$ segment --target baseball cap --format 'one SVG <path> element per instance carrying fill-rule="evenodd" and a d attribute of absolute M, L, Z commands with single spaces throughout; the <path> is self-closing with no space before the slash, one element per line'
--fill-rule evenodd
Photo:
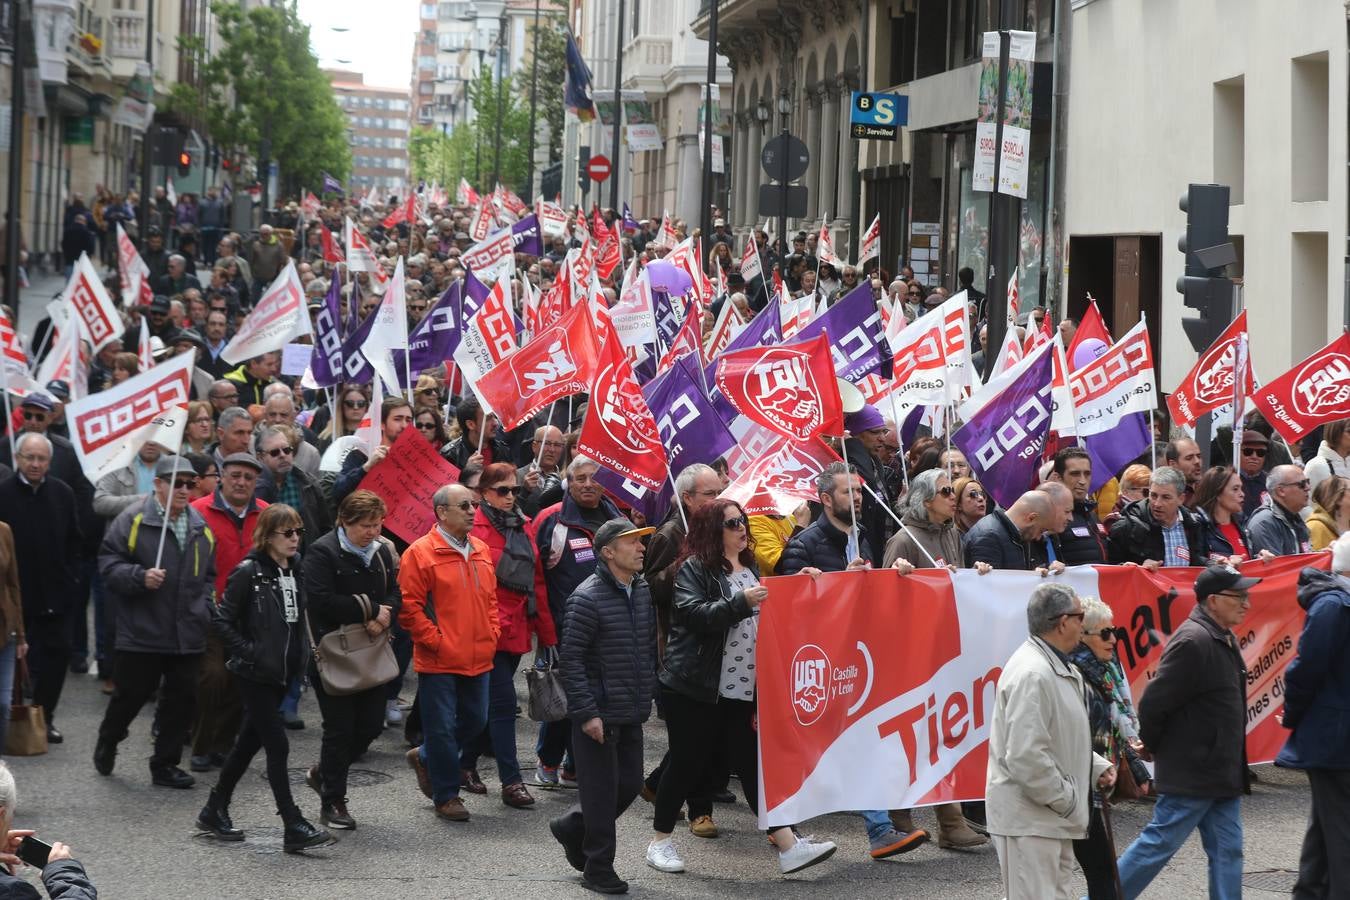
<path fill-rule="evenodd" d="M 196 470 L 186 458 L 176 455 L 163 455 L 158 461 L 155 468 L 155 478 L 169 480 L 178 474 L 190 475 L 196 477 Z"/>
<path fill-rule="evenodd" d="M 31 407 L 41 409 L 45 411 L 50 412 L 54 410 L 54 403 L 51 397 L 41 393 L 33 392 L 25 396 L 21 403 L 21 407 Z"/>
<path fill-rule="evenodd" d="M 149 305 L 150 311 L 157 312 L 168 313 L 171 308 L 170 297 L 163 295 L 155 295 Z"/>
<path fill-rule="evenodd" d="M 1243 576 L 1237 569 L 1227 565 L 1214 565 L 1206 568 L 1196 579 L 1194 590 L 1198 604 L 1211 595 L 1230 590 L 1247 590 L 1261 582 L 1261 578 Z"/>
<path fill-rule="evenodd" d="M 229 454 L 221 462 L 221 467 L 222 471 L 227 467 L 233 465 L 243 465 L 251 468 L 260 473 L 263 468 L 260 462 L 251 454 L 244 452 Z"/>
<path fill-rule="evenodd" d="M 47 392 L 55 398 L 64 402 L 70 400 L 70 387 L 67 381 L 57 379 L 49 381 L 46 387 Z"/>
<path fill-rule="evenodd" d="M 605 546 L 617 539 L 629 536 L 646 536 L 657 530 L 653 527 L 638 527 L 629 520 L 622 517 L 617 517 L 606 522 L 597 529 L 592 542 L 594 549 L 597 553 Z"/>

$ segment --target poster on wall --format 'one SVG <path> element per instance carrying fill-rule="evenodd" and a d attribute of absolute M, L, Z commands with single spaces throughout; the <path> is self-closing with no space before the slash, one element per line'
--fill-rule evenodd
<path fill-rule="evenodd" d="M 1032 88 L 1036 33 L 1023 31 L 1011 31 L 1003 123 L 1003 140 L 999 162 L 999 192 L 1026 199 L 1032 108 Z M 976 149 L 973 170 L 973 188 L 977 191 L 993 191 L 998 102 L 1000 32 L 985 32 L 984 37 L 976 129 Z"/>
<path fill-rule="evenodd" d="M 623 91 L 621 95 L 626 137 L 629 151 L 635 153 L 662 149 L 663 143 L 650 103 L 642 91 Z"/>

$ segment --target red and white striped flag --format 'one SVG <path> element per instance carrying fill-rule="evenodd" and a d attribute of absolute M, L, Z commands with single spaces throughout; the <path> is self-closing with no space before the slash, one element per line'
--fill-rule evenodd
<path fill-rule="evenodd" d="M 881 235 L 879 212 L 862 236 L 858 265 L 860 269 L 870 258 L 879 257 Z"/>
<path fill-rule="evenodd" d="M 763 270 L 758 248 L 756 244 L 753 232 L 748 235 L 746 246 L 740 262 L 740 273 L 743 279 L 748 283 L 757 277 L 763 277 Z"/>

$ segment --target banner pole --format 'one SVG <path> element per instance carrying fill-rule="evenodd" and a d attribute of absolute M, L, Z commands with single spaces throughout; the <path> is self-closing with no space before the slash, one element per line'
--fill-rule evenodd
<path fill-rule="evenodd" d="M 54 324 L 49 324 L 48 328 L 41 344 L 33 354 L 32 364 L 29 369 L 30 373 L 36 373 L 41 365 L 41 358 L 43 353 L 52 342 L 52 337 L 57 328 Z"/>
<path fill-rule="evenodd" d="M 1157 470 L 1157 445 L 1156 432 L 1154 418 L 1155 414 L 1154 409 L 1150 408 L 1149 413 L 1149 421 L 1150 441 L 1152 468 Z"/>
<path fill-rule="evenodd" d="M 847 431 L 840 435 L 841 456 L 846 470 L 846 482 L 848 491 L 852 531 L 855 541 L 860 541 L 858 536 L 856 514 L 854 506 L 854 495 L 852 479 L 853 470 L 847 459 L 846 441 Z M 851 559 L 845 562 L 852 562 Z"/>
<path fill-rule="evenodd" d="M 671 485 L 674 496 L 673 501 L 680 514 L 681 520 L 687 535 L 689 526 L 686 514 L 683 508 L 682 502 L 675 487 L 675 479 L 671 470 L 668 461 L 666 467 L 668 481 Z"/>
<path fill-rule="evenodd" d="M 888 395 L 889 402 L 891 407 L 893 422 L 897 435 L 897 445 L 899 445 L 901 423 L 894 395 L 894 385 Z M 904 487 L 907 492 L 909 485 L 907 471 L 907 467 L 905 464 L 904 447 L 897 453 L 900 457 L 900 470 Z"/>
<path fill-rule="evenodd" d="M 900 517 L 863 481 L 862 486 L 865 492 L 871 496 L 903 531 L 905 531 L 919 548 L 933 568 L 940 568 L 935 560 L 913 533 L 902 521 Z"/>

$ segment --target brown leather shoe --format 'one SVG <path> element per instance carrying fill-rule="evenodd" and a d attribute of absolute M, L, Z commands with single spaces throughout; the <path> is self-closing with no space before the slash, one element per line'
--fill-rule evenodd
<path fill-rule="evenodd" d="M 481 795 L 487 795 L 487 788 L 483 783 L 476 769 L 461 769 L 461 784 L 462 788 L 470 793 Z"/>
<path fill-rule="evenodd" d="M 508 806 L 519 809 L 529 808 L 536 802 L 522 782 L 512 784 L 501 787 L 501 801 Z"/>
<path fill-rule="evenodd" d="M 433 792 L 428 773 L 425 766 L 420 759 L 419 748 L 415 747 L 405 753 L 405 758 L 410 766 L 415 772 L 419 789 L 429 799 L 433 799 Z"/>
<path fill-rule="evenodd" d="M 450 821 L 460 822 L 469 821 L 470 815 L 463 802 L 459 797 L 452 797 L 444 803 L 437 806 L 435 810 L 437 816 Z"/>

